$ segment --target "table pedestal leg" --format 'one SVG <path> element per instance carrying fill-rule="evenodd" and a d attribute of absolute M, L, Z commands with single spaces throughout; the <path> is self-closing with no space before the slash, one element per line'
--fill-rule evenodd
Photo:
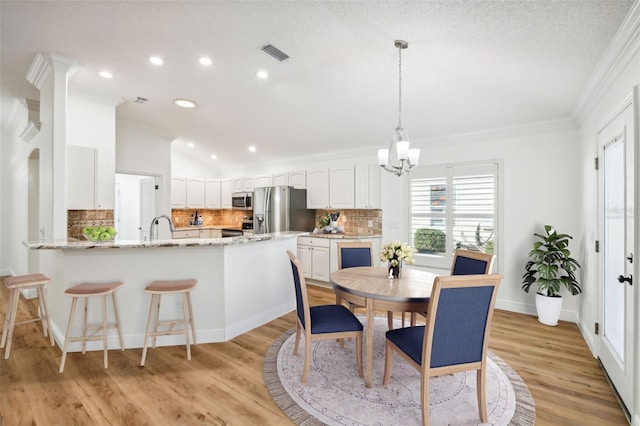
<path fill-rule="evenodd" d="M 373 350 L 373 336 L 375 316 L 374 304 L 372 299 L 368 299 L 366 304 L 367 306 L 367 313 L 366 336 L 366 360 L 365 383 L 366 387 L 371 387 L 372 372 Z"/>

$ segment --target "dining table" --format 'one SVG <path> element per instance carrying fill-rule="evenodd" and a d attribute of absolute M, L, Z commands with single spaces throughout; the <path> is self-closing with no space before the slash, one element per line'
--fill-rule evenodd
<path fill-rule="evenodd" d="M 375 311 L 422 313 L 427 312 L 433 284 L 437 274 L 414 268 L 403 268 L 400 278 L 389 278 L 387 266 L 356 267 L 341 269 L 331 273 L 330 280 L 338 303 L 348 302 L 356 307 L 362 307 L 366 309 L 365 341 L 365 385 L 371 388 L 371 383 L 373 355 L 373 335 L 375 315 Z"/>

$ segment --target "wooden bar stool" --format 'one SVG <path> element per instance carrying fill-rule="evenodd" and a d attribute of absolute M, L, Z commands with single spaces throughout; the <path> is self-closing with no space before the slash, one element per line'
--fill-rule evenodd
<path fill-rule="evenodd" d="M 5 278 L 5 286 L 10 290 L 9 297 L 9 304 L 6 313 L 0 345 L 0 349 L 6 346 L 4 359 L 8 359 L 10 355 L 13 333 L 15 325 L 38 321 L 41 321 L 44 336 L 50 339 L 51 346 L 55 346 L 49 314 L 47 306 L 44 286 L 52 281 L 43 274 L 38 273 L 25 275 L 8 277 Z M 15 323 L 19 299 L 20 291 L 25 289 L 36 289 L 38 300 L 39 298 L 38 313 L 39 317 Z"/>
<path fill-rule="evenodd" d="M 82 342 L 82 354 L 86 353 L 86 341 L 102 340 L 103 344 L 104 360 L 104 368 L 108 368 L 108 347 L 107 343 L 108 329 L 117 329 L 121 350 L 124 351 L 124 346 L 119 317 L 115 292 L 125 284 L 118 282 L 94 283 L 86 282 L 74 286 L 67 289 L 64 294 L 73 298 L 72 301 L 71 310 L 66 332 L 62 357 L 59 372 L 62 373 L 64 369 L 69 342 Z M 89 325 L 87 321 L 88 319 L 88 298 L 102 295 L 102 320 L 100 325 Z M 82 336 L 70 336 L 70 334 L 75 313 L 77 302 L 79 298 L 84 298 L 84 315 Z M 115 322 L 109 325 L 107 321 L 107 298 L 108 294 L 112 296 L 113 307 L 115 315 Z M 88 330 L 93 332 L 87 336 Z"/>
<path fill-rule="evenodd" d="M 196 335 L 193 317 L 191 297 L 191 291 L 198 282 L 194 279 L 188 279 L 184 280 L 154 281 L 145 288 L 145 292 L 152 294 L 151 299 L 141 363 L 143 367 L 145 362 L 149 337 L 153 337 L 153 348 L 156 348 L 156 336 L 184 334 L 186 339 L 187 360 L 191 360 L 191 355 L 189 329 L 193 337 L 193 344 L 196 344 Z M 183 319 L 169 320 L 159 320 L 160 299 L 162 295 L 171 294 L 181 294 L 182 294 Z M 167 330 L 159 330 L 159 326 L 168 326 Z M 182 325 L 181 329 L 173 329 L 177 325 Z"/>

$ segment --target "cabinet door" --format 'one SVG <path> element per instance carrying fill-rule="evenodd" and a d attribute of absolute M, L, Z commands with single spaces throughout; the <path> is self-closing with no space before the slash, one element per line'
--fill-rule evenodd
<path fill-rule="evenodd" d="M 217 209 L 221 207 L 221 191 L 220 180 L 216 179 L 207 179 L 205 182 L 205 208 Z"/>
<path fill-rule="evenodd" d="M 96 149 L 88 147 L 72 145 L 67 145 L 66 150 L 66 187 L 67 209 L 72 210 L 91 210 L 96 209 L 96 183 L 95 179 L 96 171 Z"/>
<path fill-rule="evenodd" d="M 205 204 L 204 183 L 204 179 L 187 178 L 187 208 L 203 208 Z"/>
<path fill-rule="evenodd" d="M 329 188 L 328 169 L 316 169 L 314 170 L 308 170 L 306 174 L 307 192 L 307 209 L 322 209 L 329 208 Z"/>
<path fill-rule="evenodd" d="M 281 174 L 275 174 L 273 177 L 273 182 L 274 186 L 288 186 L 289 184 L 289 174 L 287 173 L 283 173 Z"/>
<path fill-rule="evenodd" d="M 222 180 L 221 183 L 221 208 L 232 208 L 232 194 L 234 191 L 234 180 Z"/>
<path fill-rule="evenodd" d="M 254 178 L 244 178 L 243 181 L 243 187 L 242 191 L 247 192 L 253 192 L 253 191 L 255 187 L 255 183 Z"/>
<path fill-rule="evenodd" d="M 243 192 L 244 190 L 244 178 L 235 178 L 233 182 L 233 192 Z"/>
<path fill-rule="evenodd" d="M 273 178 L 270 174 L 269 176 L 260 176 L 255 178 L 254 184 L 254 188 L 269 187 L 273 186 Z"/>
<path fill-rule="evenodd" d="M 211 230 L 209 229 L 200 229 L 199 232 L 199 238 L 204 239 L 211 238 Z"/>
<path fill-rule="evenodd" d="M 329 270 L 329 248 L 325 247 L 319 247 L 315 246 L 317 247 L 313 247 L 312 254 L 312 278 L 317 280 L 324 281 L 328 282 L 330 277 Z"/>
<path fill-rule="evenodd" d="M 355 187 L 354 176 L 354 168 L 352 167 L 330 169 L 329 196 L 329 204 L 330 208 L 354 208 Z"/>
<path fill-rule="evenodd" d="M 288 176 L 288 185 L 298 189 L 307 189 L 306 176 L 306 170 L 301 170 L 303 171 L 298 171 L 290 172 Z"/>
<path fill-rule="evenodd" d="M 171 208 L 186 208 L 187 201 L 187 197 L 186 178 L 172 177 L 171 180 Z"/>
<path fill-rule="evenodd" d="M 312 256 L 313 248 L 308 246 L 298 245 L 297 250 L 297 256 L 302 264 L 303 274 L 306 278 L 311 278 L 312 270 Z"/>
<path fill-rule="evenodd" d="M 355 168 L 355 209 L 376 209 L 380 208 L 380 170 L 379 166 L 369 165 L 357 165 Z"/>

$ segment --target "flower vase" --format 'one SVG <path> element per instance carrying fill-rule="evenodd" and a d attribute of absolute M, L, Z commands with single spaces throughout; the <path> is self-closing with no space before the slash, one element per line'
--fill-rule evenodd
<path fill-rule="evenodd" d="M 389 270 L 388 268 L 389 273 L 388 277 L 393 279 L 397 279 L 401 277 L 402 267 L 402 263 L 400 260 L 394 267 L 390 261 L 388 265 L 389 266 Z"/>

